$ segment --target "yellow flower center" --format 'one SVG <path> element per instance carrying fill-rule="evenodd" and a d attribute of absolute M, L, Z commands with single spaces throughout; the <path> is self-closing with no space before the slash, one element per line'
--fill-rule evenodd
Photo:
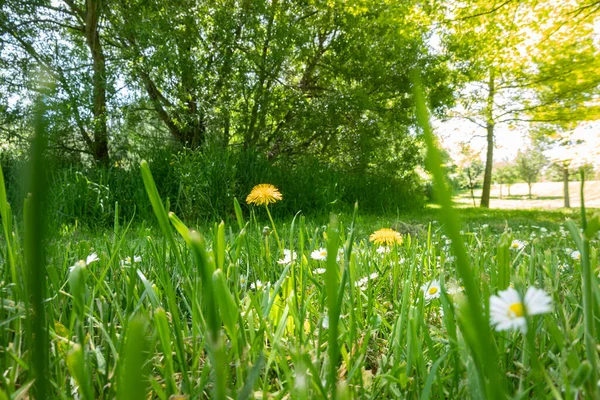
<path fill-rule="evenodd" d="M 428 293 L 431 295 L 433 295 L 437 293 L 438 292 L 438 288 L 436 287 L 432 287 L 428 289 Z"/>
<path fill-rule="evenodd" d="M 509 316 L 514 317 L 523 317 L 524 315 L 524 308 L 523 303 L 517 302 L 519 303 L 514 303 L 509 306 Z"/>

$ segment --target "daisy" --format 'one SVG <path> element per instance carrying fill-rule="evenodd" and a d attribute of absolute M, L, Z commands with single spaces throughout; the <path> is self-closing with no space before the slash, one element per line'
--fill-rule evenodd
<path fill-rule="evenodd" d="M 239 281 L 239 283 L 241 288 L 245 288 L 247 284 L 248 280 L 246 275 L 241 275 Z"/>
<path fill-rule="evenodd" d="M 318 268 L 312 271 L 314 272 L 312 273 L 316 274 L 321 275 L 319 274 L 324 274 L 326 271 L 326 269 L 324 268 Z"/>
<path fill-rule="evenodd" d="M 297 258 L 297 253 L 292 251 L 288 249 L 283 249 L 284 254 L 284 258 L 277 261 L 278 264 L 285 265 L 289 264 Z"/>
<path fill-rule="evenodd" d="M 575 250 L 576 251 L 571 252 L 570 257 L 574 260 L 581 260 L 581 255 L 579 251 Z"/>
<path fill-rule="evenodd" d="M 250 284 L 250 289 L 255 290 L 255 289 L 258 290 L 262 289 L 264 285 L 263 284 L 260 280 L 257 280 L 257 281 Z"/>
<path fill-rule="evenodd" d="M 513 240 L 510 246 L 511 249 L 521 250 L 526 244 L 525 242 L 518 240 L 514 239 L 516 240 Z"/>
<path fill-rule="evenodd" d="M 93 254 L 88 255 L 85 260 L 79 260 L 72 266 L 71 266 L 69 270 L 71 271 L 77 267 L 80 268 L 85 268 L 89 265 L 94 262 L 99 261 L 99 259 L 96 253 L 91 253 Z"/>
<path fill-rule="evenodd" d="M 326 260 L 327 254 L 327 250 L 323 248 L 319 248 L 321 249 L 315 250 L 311 253 L 311 258 L 315 260 L 319 260 L 323 261 Z"/>
<path fill-rule="evenodd" d="M 121 261 L 121 265 L 124 266 L 131 266 L 132 264 L 132 260 L 129 256 L 122 260 Z M 133 263 L 140 263 L 142 260 L 141 256 L 134 256 L 133 261 Z"/>
<path fill-rule="evenodd" d="M 551 312 L 551 299 L 543 290 L 532 287 L 528 288 L 523 300 L 514 288 L 509 288 L 490 297 L 490 313 L 491 323 L 497 331 L 509 330 L 515 328 L 519 329 L 522 333 L 526 333 L 527 329 L 526 314 L 530 316 Z"/>
<path fill-rule="evenodd" d="M 282 196 L 278 189 L 274 186 L 270 184 L 261 184 L 254 186 L 249 195 L 247 196 L 246 201 L 248 204 L 263 205 L 267 205 L 271 203 L 274 203 L 279 200 L 282 200 Z"/>
<path fill-rule="evenodd" d="M 88 265 L 99 260 L 99 259 L 96 253 L 91 253 L 93 254 L 88 255 L 85 262 L 86 264 L 87 265 Z"/>
<path fill-rule="evenodd" d="M 390 252 L 390 248 L 386 246 L 381 246 L 377 248 L 376 251 L 378 254 L 383 255 Z"/>
<path fill-rule="evenodd" d="M 441 290 L 439 281 L 437 280 L 433 280 L 423 285 L 421 289 L 422 289 L 424 293 L 424 297 L 426 301 L 429 301 L 434 299 L 439 298 Z"/>

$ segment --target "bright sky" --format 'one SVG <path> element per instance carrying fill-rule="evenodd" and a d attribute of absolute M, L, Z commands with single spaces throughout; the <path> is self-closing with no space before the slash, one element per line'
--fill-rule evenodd
<path fill-rule="evenodd" d="M 451 155 L 457 154 L 461 143 L 469 142 L 473 149 L 480 152 L 482 160 L 485 160 L 486 142 L 484 129 L 464 119 L 455 118 L 448 121 L 434 121 L 433 124 L 436 131 L 441 140 L 443 147 L 450 151 Z M 496 127 L 495 133 L 496 139 L 496 146 L 494 150 L 494 157 L 495 163 L 504 159 L 513 160 L 516 156 L 519 150 L 525 148 L 529 142 L 526 131 L 522 129 L 512 129 L 504 124 Z M 587 152 L 587 158 L 600 167 L 600 154 L 596 153 L 600 150 L 600 121 L 582 124 L 573 131 L 573 139 L 585 141 L 581 147 L 583 152 Z"/>
<path fill-rule="evenodd" d="M 486 130 L 464 119 L 454 118 L 448 121 L 434 121 L 433 125 L 438 135 L 441 139 L 443 147 L 450 151 L 451 155 L 457 154 L 461 143 L 468 142 L 474 150 L 479 151 L 483 160 L 485 159 L 486 145 Z M 527 144 L 526 133 L 520 130 L 511 129 L 507 126 L 497 126 L 495 130 L 496 142 L 496 146 L 494 150 L 494 160 L 500 161 L 506 158 L 511 160 L 515 158 L 519 149 L 524 148 Z"/>

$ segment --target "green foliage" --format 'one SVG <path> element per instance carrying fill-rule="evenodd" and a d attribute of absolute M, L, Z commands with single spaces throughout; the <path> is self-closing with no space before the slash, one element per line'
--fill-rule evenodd
<path fill-rule="evenodd" d="M 516 163 L 519 175 L 529 186 L 529 195 L 531 198 L 531 188 L 533 183 L 537 182 L 540 176 L 542 168 L 547 164 L 547 159 L 540 150 L 534 147 L 530 147 L 524 151 L 519 151 L 516 159 Z"/>

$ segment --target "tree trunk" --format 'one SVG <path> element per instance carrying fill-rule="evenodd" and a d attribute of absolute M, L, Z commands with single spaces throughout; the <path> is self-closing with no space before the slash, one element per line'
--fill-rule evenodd
<path fill-rule="evenodd" d="M 502 183 L 500 183 L 499 186 L 499 197 L 501 200 L 502 196 Z"/>
<path fill-rule="evenodd" d="M 507 184 L 507 189 L 508 193 L 507 196 L 509 197 L 511 196 L 510 191 L 510 189 L 511 185 L 509 184 Z"/>
<path fill-rule="evenodd" d="M 534 183 L 528 183 L 528 187 L 529 191 L 528 196 L 530 200 L 532 197 L 532 184 Z"/>
<path fill-rule="evenodd" d="M 109 165 L 108 140 L 106 110 L 106 74 L 105 57 L 101 45 L 98 29 L 98 23 L 101 10 L 101 0 L 86 0 L 85 23 L 85 33 L 86 41 L 92 55 L 93 73 L 92 81 L 93 87 L 93 136 L 94 140 L 92 152 L 96 161 L 104 165 Z"/>
<path fill-rule="evenodd" d="M 486 110 L 486 124 L 487 136 L 486 134 L 487 146 L 485 168 L 481 201 L 480 206 L 484 208 L 489 208 L 492 176 L 493 155 L 494 139 L 494 128 L 495 124 L 493 118 L 493 105 L 495 92 L 494 77 L 494 73 L 493 69 L 490 69 L 490 76 L 488 84 L 488 94 Z"/>
<path fill-rule="evenodd" d="M 569 171 L 568 167 L 563 167 L 563 175 L 564 195 L 564 207 L 566 208 L 570 208 L 570 204 L 569 185 Z"/>

